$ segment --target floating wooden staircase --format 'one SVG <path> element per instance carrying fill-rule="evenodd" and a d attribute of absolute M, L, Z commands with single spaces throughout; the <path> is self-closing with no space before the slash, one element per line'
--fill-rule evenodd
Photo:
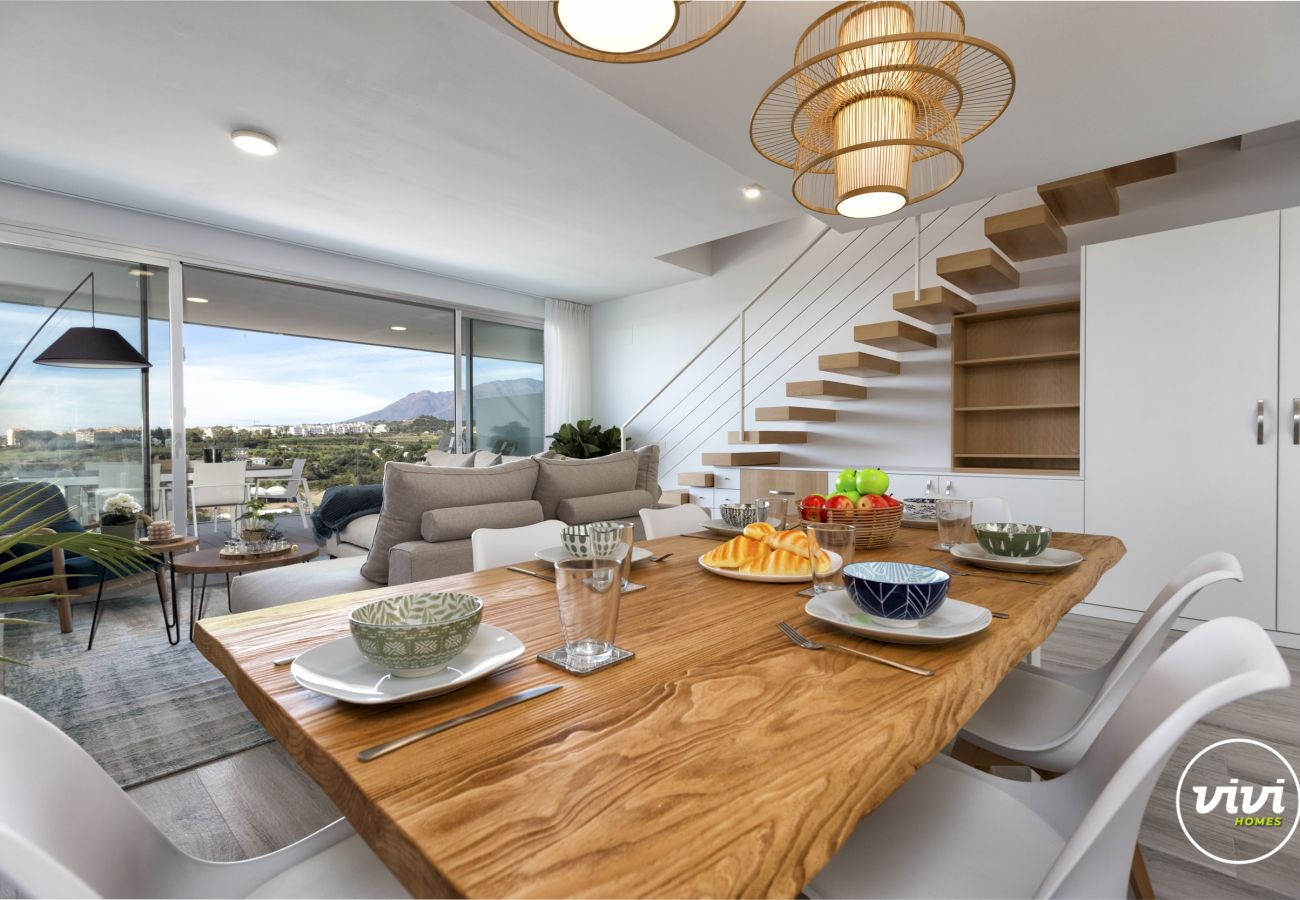
<path fill-rule="evenodd" d="M 1037 186 L 1040 197 L 1061 225 L 1070 225 L 1114 216 L 1119 214 L 1119 201 L 1114 181 L 1108 170 L 1101 170 Z"/>
<path fill-rule="evenodd" d="M 755 409 L 755 419 L 760 422 L 836 422 L 837 414 L 834 409 L 810 407 L 781 406 L 783 407 L 763 407 Z"/>
<path fill-rule="evenodd" d="M 854 341 L 880 349 L 896 352 L 933 348 L 937 347 L 937 336 L 933 333 L 902 321 L 894 320 L 884 322 L 854 326 Z"/>
<path fill-rule="evenodd" d="M 684 505 L 690 502 L 689 490 L 674 488 L 672 489 L 664 489 L 658 501 L 659 505 L 668 506 Z"/>
<path fill-rule="evenodd" d="M 832 400 L 860 400 L 868 398 L 868 388 L 860 385 L 824 380 L 811 380 L 809 381 L 788 382 L 786 386 L 786 397 L 796 398 Z"/>
<path fill-rule="evenodd" d="M 984 221 L 984 232 L 987 239 L 1012 260 L 1022 261 L 1064 254 L 1068 247 L 1068 239 L 1047 205 L 1039 205 L 989 217 Z"/>
<path fill-rule="evenodd" d="M 747 429 L 744 433 L 733 431 L 728 433 L 728 445 L 736 445 L 804 444 L 808 439 L 808 432 L 802 431 L 766 431 Z"/>
<path fill-rule="evenodd" d="M 902 368 L 897 361 L 860 352 L 826 354 L 818 356 L 818 366 L 821 371 L 841 375 L 849 375 L 857 377 L 873 377 L 898 375 Z"/>
<path fill-rule="evenodd" d="M 976 307 L 971 301 L 943 286 L 934 286 L 921 289 L 919 303 L 914 291 L 901 292 L 893 294 L 893 307 L 895 311 L 933 325 L 950 323 L 953 315 L 973 312 Z"/>
<path fill-rule="evenodd" d="M 679 472 L 677 476 L 677 485 L 684 487 L 698 487 L 709 488 L 714 487 L 715 475 L 711 472 L 691 472 L 689 473 Z"/>
<path fill-rule="evenodd" d="M 781 465 L 782 455 L 780 451 L 730 451 L 728 452 L 709 452 L 702 454 L 701 460 L 703 465 L 719 467 L 731 467 L 754 466 Z"/>
<path fill-rule="evenodd" d="M 1020 281 L 1018 270 L 992 247 L 986 247 L 936 259 L 936 274 L 967 293 L 977 294 L 1018 288 Z"/>

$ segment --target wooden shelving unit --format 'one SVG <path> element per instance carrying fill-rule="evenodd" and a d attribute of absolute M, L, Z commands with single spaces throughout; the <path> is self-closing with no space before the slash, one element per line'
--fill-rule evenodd
<path fill-rule="evenodd" d="M 1080 303 L 1077 299 L 964 314 L 952 318 L 953 390 L 952 442 L 954 471 L 1017 472 L 1076 474 L 1079 470 Z"/>

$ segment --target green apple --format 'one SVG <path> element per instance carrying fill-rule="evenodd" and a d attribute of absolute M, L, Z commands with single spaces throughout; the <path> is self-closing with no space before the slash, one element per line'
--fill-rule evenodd
<path fill-rule="evenodd" d="M 861 493 L 855 490 L 849 490 L 844 492 L 844 496 L 846 496 L 853 502 L 855 507 L 862 495 Z"/>
<path fill-rule="evenodd" d="M 857 480 L 857 472 L 853 469 L 846 469 L 841 471 L 837 479 L 836 484 L 837 489 L 843 491 L 851 490 L 856 488 Z"/>
<path fill-rule="evenodd" d="M 862 469 L 856 475 L 856 489 L 863 494 L 881 495 L 887 491 L 890 483 L 888 475 L 878 468 Z"/>

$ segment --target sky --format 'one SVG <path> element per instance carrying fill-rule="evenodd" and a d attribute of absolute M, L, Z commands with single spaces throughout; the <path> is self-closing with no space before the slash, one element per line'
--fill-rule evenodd
<path fill-rule="evenodd" d="M 285 424 L 344 421 L 376 410 L 410 393 L 421 390 L 441 391 L 453 388 L 453 364 L 451 355 L 186 324 L 186 426 Z M 135 371 L 80 370 L 36 366 L 30 361 L 70 325 L 90 325 L 87 312 L 64 311 L 41 333 L 0 390 L 0 427 L 59 431 L 140 423 L 140 379 Z M 6 366 L 48 313 L 35 307 L 0 302 L 0 367 Z M 151 378 L 151 417 L 153 426 L 170 424 L 166 322 L 150 322 L 151 357 L 156 365 Z M 477 382 L 539 376 L 537 364 L 481 359 L 474 364 Z M 129 339 L 138 327 L 136 319 L 100 315 L 98 324 L 122 331 Z"/>

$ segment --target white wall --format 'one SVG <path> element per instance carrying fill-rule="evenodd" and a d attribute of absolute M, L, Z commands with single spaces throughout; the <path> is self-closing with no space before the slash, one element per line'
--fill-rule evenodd
<path fill-rule="evenodd" d="M 707 279 L 596 304 L 592 311 L 593 413 L 601 423 L 620 424 L 809 243 L 821 226 L 810 218 L 782 223 L 719 242 L 715 248 L 716 273 Z M 845 234 L 830 232 L 750 313 L 747 390 L 748 426 L 755 406 L 832 404 L 786 399 L 784 382 L 818 378 L 818 354 L 866 349 L 852 341 L 852 325 L 893 319 L 892 293 L 912 289 L 912 226 L 909 220 Z M 981 307 L 1078 296 L 1078 245 L 1300 204 L 1300 140 L 1287 140 L 1240 151 L 1226 142 L 1180 153 L 1178 174 L 1120 188 L 1121 215 L 1068 228 L 1070 253 L 1021 264 L 1021 289 L 975 297 Z M 835 424 L 768 424 L 770 430 L 806 429 L 813 433 L 808 444 L 782 447 L 785 465 L 833 468 L 870 465 L 899 468 L 946 467 L 950 464 L 950 360 L 945 326 L 937 349 L 896 355 L 904 363 L 902 376 L 864 380 L 872 394 L 867 400 L 834 403 L 840 417 Z M 737 428 L 737 329 L 733 329 L 628 429 L 636 442 L 659 441 L 664 445 L 663 482 L 674 483 L 676 470 L 699 469 L 699 452 L 727 449 L 725 431 Z M 1028 189 L 923 217 L 922 287 L 938 283 L 933 258 L 985 246 L 982 221 L 989 215 L 1038 204 L 1036 191 Z"/>
<path fill-rule="evenodd" d="M 411 296 L 514 317 L 541 320 L 543 299 L 411 268 L 400 267 L 264 237 L 0 182 L 0 225 L 48 233 L 53 237 L 81 238 L 118 246 L 128 258 L 135 249 L 178 258 L 185 262 L 244 270 L 266 275 Z"/>

